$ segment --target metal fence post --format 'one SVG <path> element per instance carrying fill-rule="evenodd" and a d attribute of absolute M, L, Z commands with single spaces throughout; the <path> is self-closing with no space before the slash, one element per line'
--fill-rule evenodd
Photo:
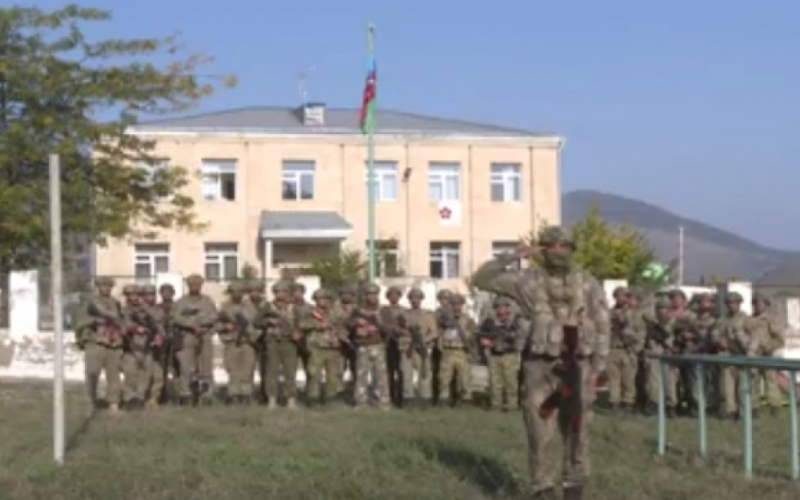
<path fill-rule="evenodd" d="M 751 370 L 746 367 L 741 368 L 740 390 L 741 396 L 743 403 L 742 413 L 744 429 L 744 473 L 747 478 L 752 477 L 752 404 L 751 393 L 752 387 Z"/>
<path fill-rule="evenodd" d="M 798 451 L 798 414 L 797 381 L 796 383 L 797 372 L 789 371 L 789 399 L 791 454 L 792 479 L 796 480 L 800 479 L 800 455 Z"/>
<path fill-rule="evenodd" d="M 663 359 L 659 357 L 658 359 L 659 367 L 658 374 L 659 390 L 658 413 L 658 455 L 664 455 L 666 450 L 666 419 L 665 386 L 667 382 L 666 369 L 667 365 Z"/>
<path fill-rule="evenodd" d="M 705 381 L 705 363 L 699 362 L 695 365 L 696 375 L 696 388 L 697 394 L 698 416 L 699 448 L 699 454 L 704 460 L 707 456 L 706 408 Z"/>

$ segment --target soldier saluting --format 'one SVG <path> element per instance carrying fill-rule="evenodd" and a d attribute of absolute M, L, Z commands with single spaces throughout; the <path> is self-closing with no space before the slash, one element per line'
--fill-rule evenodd
<path fill-rule="evenodd" d="M 552 461 L 551 450 L 558 432 L 566 445 L 563 473 L 564 495 L 565 500 L 579 500 L 583 498 L 583 488 L 588 476 L 589 425 L 597 375 L 604 371 L 609 349 L 609 310 L 602 286 L 594 277 L 574 264 L 572 258 L 576 245 L 561 227 L 547 226 L 538 233 L 538 249 L 522 247 L 513 254 L 502 255 L 482 265 L 474 274 L 471 281 L 476 288 L 510 297 L 517 302 L 525 315 L 531 319 L 531 329 L 523 365 L 525 393 L 523 403 L 524 420 L 528 436 L 529 470 L 535 498 L 556 499 L 555 480 L 557 462 Z M 553 386 L 564 374 L 558 369 L 564 349 L 568 349 L 567 334 L 577 330 L 577 345 L 575 352 L 580 379 L 579 383 L 577 415 L 569 415 L 574 425 L 559 426 L 558 421 L 568 415 L 554 415 L 549 417 L 541 410 L 543 403 L 550 398 Z M 542 264 L 522 271 L 506 271 L 506 266 L 515 259 L 529 256 L 541 251 Z M 575 409 L 575 401 L 559 401 L 555 414 Z"/>

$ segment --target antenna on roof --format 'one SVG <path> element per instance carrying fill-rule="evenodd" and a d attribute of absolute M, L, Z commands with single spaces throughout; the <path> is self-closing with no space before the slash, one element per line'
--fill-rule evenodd
<path fill-rule="evenodd" d="M 312 66 L 306 70 L 298 73 L 298 90 L 301 103 L 302 107 L 306 105 L 308 101 L 308 79 L 309 73 L 313 72 L 317 69 Z"/>

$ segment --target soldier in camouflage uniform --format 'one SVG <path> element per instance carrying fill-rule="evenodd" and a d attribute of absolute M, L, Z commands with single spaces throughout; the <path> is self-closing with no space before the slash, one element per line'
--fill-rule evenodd
<path fill-rule="evenodd" d="M 168 284 L 162 284 L 159 288 L 160 301 L 157 306 L 161 311 L 161 321 L 164 329 L 165 337 L 165 345 L 163 357 L 161 361 L 164 383 L 164 387 L 162 401 L 174 401 L 177 397 L 177 381 L 179 378 L 180 369 L 176 354 L 177 352 L 172 323 L 172 312 L 174 304 L 175 290 L 173 286 Z"/>
<path fill-rule="evenodd" d="M 256 391 L 258 398 L 263 402 L 267 402 L 266 387 L 267 370 L 266 363 L 267 353 L 262 337 L 255 343 L 256 355 L 256 368 L 258 372 L 259 382 Z M 266 302 L 266 281 L 253 279 L 247 281 L 247 299 L 256 311 L 260 311 Z"/>
<path fill-rule="evenodd" d="M 120 399 L 120 374 L 124 329 L 124 319 L 121 304 L 110 295 L 114 285 L 114 279 L 106 277 L 96 279 L 97 294 L 90 298 L 85 311 L 81 316 L 82 321 L 76 327 L 79 348 L 84 350 L 87 390 L 91 402 L 96 408 L 98 404 L 98 388 L 100 375 L 104 372 L 106 383 L 106 400 L 110 412 L 117 412 Z"/>
<path fill-rule="evenodd" d="M 452 294 L 449 299 L 450 311 L 441 313 L 437 327 L 439 335 L 438 342 L 442 355 L 439 393 L 441 401 L 455 403 L 471 401 L 471 360 L 475 358 L 477 346 L 477 324 L 463 311 L 466 300 L 462 294 Z M 451 384 L 455 379 L 456 394 L 450 395 Z"/>
<path fill-rule="evenodd" d="M 729 356 L 757 356 L 760 345 L 760 339 L 749 317 L 741 309 L 742 296 L 737 292 L 727 293 L 725 300 L 727 313 L 719 322 L 713 341 L 713 345 L 718 355 Z M 725 403 L 725 410 L 724 417 L 730 419 L 738 419 L 741 415 L 741 393 L 742 389 L 740 385 L 742 368 L 724 366 L 721 370 L 721 378 L 722 392 Z M 757 394 L 755 385 L 751 386 L 753 401 L 757 401 Z"/>
<path fill-rule="evenodd" d="M 154 285 L 146 285 L 141 287 L 143 306 L 147 314 L 152 320 L 152 325 L 157 331 L 149 350 L 148 368 L 146 377 L 150 385 L 148 391 L 146 406 L 153 408 L 158 407 L 164 388 L 164 372 L 163 365 L 166 352 L 165 348 L 167 335 L 165 328 L 164 320 L 165 316 L 162 308 L 157 305 L 156 288 Z"/>
<path fill-rule="evenodd" d="M 632 317 L 633 313 L 630 307 L 630 293 L 625 287 L 618 287 L 614 292 L 615 304 L 610 312 L 611 326 L 610 351 L 607 366 L 609 401 L 613 413 L 629 413 L 633 412 L 636 393 L 635 387 L 637 363 L 637 357 L 644 343 L 643 332 L 636 330 Z"/>
<path fill-rule="evenodd" d="M 367 284 L 364 288 L 364 305 L 357 308 L 351 315 L 348 321 L 348 328 L 353 334 L 350 339 L 351 344 L 357 349 L 356 358 L 357 373 L 354 394 L 354 403 L 357 408 L 362 407 L 367 403 L 369 375 L 372 373 L 379 399 L 379 406 L 383 409 L 390 409 L 390 397 L 388 383 L 385 340 L 380 319 L 380 306 L 378 296 L 381 288 L 375 284 Z"/>
<path fill-rule="evenodd" d="M 298 346 L 301 340 L 300 331 L 298 327 L 299 311 L 290 300 L 291 283 L 284 281 L 278 281 L 272 287 L 273 298 L 271 302 L 263 304 L 258 312 L 254 323 L 256 328 L 261 332 L 261 340 L 266 349 L 266 366 L 265 387 L 269 410 L 278 408 L 278 401 L 281 390 L 280 377 L 283 378 L 283 393 L 287 402 L 287 408 L 296 409 L 296 401 L 298 358 Z"/>
<path fill-rule="evenodd" d="M 700 347 L 698 343 L 699 339 L 696 332 L 696 315 L 692 309 L 687 303 L 687 297 L 681 289 L 674 289 L 669 292 L 668 296 L 671 303 L 671 313 L 674 319 L 673 323 L 676 354 L 695 354 L 699 352 Z M 696 378 L 694 366 L 688 364 L 677 367 L 678 377 L 677 392 L 679 409 L 685 407 L 688 414 L 694 415 L 697 409 Z"/>
<path fill-rule="evenodd" d="M 529 471 L 535 498 L 556 499 L 555 480 L 558 462 L 553 459 L 554 448 L 558 446 L 556 436 L 560 432 L 566 446 L 562 476 L 565 500 L 580 500 L 583 496 L 583 488 L 589 474 L 589 425 L 591 421 L 597 375 L 604 371 L 609 351 L 610 317 L 603 288 L 598 280 L 571 262 L 575 244 L 564 230 L 556 226 L 547 226 L 540 231 L 537 240 L 540 249 L 521 248 L 513 255 L 502 255 L 484 264 L 474 274 L 471 281 L 476 288 L 510 297 L 518 303 L 526 316 L 531 319 L 530 337 L 524 360 L 525 393 L 523 408 L 528 437 Z M 554 368 L 562 353 L 565 327 L 578 328 L 580 345 L 578 354 L 581 378 L 581 415 L 571 415 L 572 425 L 561 425 L 570 415 L 558 415 L 571 407 L 556 408 L 556 414 L 547 418 L 540 413 L 543 404 L 551 395 L 560 378 Z M 526 258 L 536 252 L 542 253 L 542 265 L 519 271 L 505 270 L 511 259 Z"/>
<path fill-rule="evenodd" d="M 519 314 L 514 314 L 512 307 L 512 302 L 508 297 L 498 296 L 493 300 L 494 315 L 485 319 L 482 323 L 479 330 L 480 345 L 487 353 L 491 407 L 505 411 L 509 411 L 519 403 L 519 373 L 521 362 L 521 353 L 526 337 Z"/>
<path fill-rule="evenodd" d="M 431 355 L 431 378 L 433 399 L 436 404 L 441 400 L 441 396 L 439 392 L 440 382 L 442 352 L 438 345 L 438 328 L 439 320 L 443 314 L 449 314 L 450 307 L 449 302 L 452 292 L 446 289 L 442 289 L 437 292 L 436 296 L 438 304 L 434 312 L 434 318 L 437 324 L 437 341 L 434 345 Z"/>
<path fill-rule="evenodd" d="M 344 319 L 337 315 L 333 307 L 333 293 L 325 289 L 317 289 L 313 295 L 314 305 L 313 309 L 303 311 L 298 321 L 299 328 L 306 338 L 306 344 L 309 350 L 308 378 L 307 383 L 309 404 L 322 403 L 338 400 L 341 394 L 341 344 L 347 341 Z M 325 377 L 325 386 L 324 399 L 320 396 L 321 376 L 324 371 Z"/>
<path fill-rule="evenodd" d="M 663 297 L 655 300 L 655 318 L 648 321 L 645 342 L 645 351 L 648 356 L 656 355 L 671 354 L 675 353 L 674 320 L 669 299 Z M 659 386 L 661 382 L 660 365 L 656 360 L 648 363 L 648 407 L 646 413 L 650 415 L 655 414 L 659 395 Z M 664 386 L 667 417 L 674 417 L 677 404 L 677 396 L 676 392 L 678 375 L 677 368 L 671 365 L 666 365 L 666 378 L 663 382 Z"/>
<path fill-rule="evenodd" d="M 136 410 L 143 407 L 153 374 L 159 367 L 154 355 L 155 351 L 163 344 L 163 331 L 153 315 L 150 306 L 143 301 L 144 292 L 143 287 L 133 287 L 127 290 L 128 304 L 124 311 L 127 320 L 125 349 L 122 360 L 122 365 L 125 378 L 123 397 L 126 408 Z"/>
<path fill-rule="evenodd" d="M 313 309 L 313 304 L 308 303 L 305 297 L 306 291 L 305 285 L 299 282 L 292 282 L 291 301 L 299 317 L 304 315 Z M 308 347 L 305 343 L 304 337 L 299 344 L 298 351 L 300 360 L 302 364 L 304 372 L 306 376 L 306 392 L 308 389 L 308 371 L 309 367 L 310 351 Z"/>
<path fill-rule="evenodd" d="M 358 293 L 357 287 L 353 285 L 346 285 L 339 290 L 339 298 L 334 307 L 337 315 L 343 318 L 348 319 L 357 306 L 356 299 Z M 349 342 L 342 345 L 343 374 L 349 371 L 350 379 L 344 390 L 345 393 L 352 396 L 354 388 L 356 375 L 355 359 L 356 355 L 356 350 L 351 348 L 351 344 Z"/>
<path fill-rule="evenodd" d="M 432 347 L 436 342 L 438 334 L 435 316 L 433 312 L 422 309 L 421 304 L 424 299 L 424 292 L 416 287 L 409 290 L 407 297 L 411 307 L 405 312 L 409 341 L 407 346 L 402 342 L 401 347 L 401 370 L 403 374 L 404 401 L 410 401 L 416 396 L 417 401 L 421 407 L 427 407 L 431 397 L 431 369 L 430 364 Z M 415 389 L 413 377 L 415 371 L 417 375 L 417 385 Z"/>
<path fill-rule="evenodd" d="M 753 330 L 759 339 L 759 355 L 767 357 L 775 357 L 777 351 L 785 346 L 785 340 L 782 328 L 778 325 L 777 320 L 769 313 L 770 301 L 768 297 L 761 293 L 755 293 L 752 300 L 753 314 L 750 321 Z M 765 394 L 771 415 L 776 416 L 783 402 L 779 386 L 776 379 L 777 374 L 774 370 L 770 371 L 759 371 L 759 377 L 754 377 L 755 388 L 759 386 L 759 378 L 763 378 L 765 385 Z"/>
<path fill-rule="evenodd" d="M 228 375 L 228 395 L 230 404 L 250 405 L 253 388 L 253 376 L 256 365 L 256 355 L 254 345 L 256 335 L 252 325 L 256 313 L 254 304 L 244 300 L 244 294 L 248 291 L 247 284 L 235 282 L 228 285 L 227 292 L 230 298 L 219 307 L 218 326 L 219 336 L 224 346 L 223 363 Z"/>
<path fill-rule="evenodd" d="M 402 326 L 408 324 L 405 315 L 405 308 L 398 303 L 403 293 L 401 288 L 396 286 L 390 286 L 384 294 L 389 304 L 380 308 L 380 321 L 383 328 L 383 334 L 386 341 L 386 354 L 389 389 L 393 403 L 399 406 L 402 405 L 402 373 L 400 367 L 400 353 L 401 343 L 407 347 L 410 342 L 410 333 L 406 327 Z"/>
<path fill-rule="evenodd" d="M 694 331 L 696 335 L 695 344 L 693 351 L 698 353 L 707 354 L 712 351 L 712 339 L 716 337 L 714 332 L 717 327 L 716 302 L 712 293 L 700 293 L 695 296 L 695 310 Z M 717 411 L 721 402 L 721 395 L 719 391 L 719 370 L 717 365 L 705 365 L 705 389 L 708 408 Z M 696 397 L 696 388 L 692 393 Z"/>
<path fill-rule="evenodd" d="M 175 302 L 172 312 L 172 323 L 180 347 L 177 353 L 180 369 L 179 396 L 181 405 L 189 405 L 192 401 L 192 386 L 196 384 L 196 392 L 200 401 L 207 404 L 212 403 L 213 367 L 213 344 L 212 339 L 217 321 L 217 310 L 213 300 L 208 296 L 201 293 L 204 278 L 195 274 L 187 278 L 188 293 Z"/>

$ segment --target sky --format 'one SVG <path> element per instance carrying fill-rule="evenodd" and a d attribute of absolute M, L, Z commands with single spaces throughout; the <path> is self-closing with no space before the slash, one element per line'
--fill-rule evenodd
<path fill-rule="evenodd" d="M 300 104 L 298 73 L 307 72 L 308 99 L 339 107 L 359 107 L 365 75 L 367 22 L 375 23 L 378 76 L 378 107 L 549 132 L 567 137 L 562 164 L 563 190 L 594 189 L 640 199 L 772 246 L 800 250 L 796 218 L 800 212 L 800 196 L 796 195 L 800 171 L 800 7 L 798 0 L 559 0 L 460 1 L 450 0 L 282 0 L 135 0 L 96 0 L 80 4 L 113 9 L 116 19 L 89 32 L 98 37 L 162 36 L 179 32 L 190 49 L 212 54 L 217 59 L 209 72 L 234 73 L 241 79 L 238 88 L 217 94 L 202 105 L 203 112 L 236 107 Z M 59 7 L 64 2 L 49 0 L 34 3 L 44 9 Z"/>

